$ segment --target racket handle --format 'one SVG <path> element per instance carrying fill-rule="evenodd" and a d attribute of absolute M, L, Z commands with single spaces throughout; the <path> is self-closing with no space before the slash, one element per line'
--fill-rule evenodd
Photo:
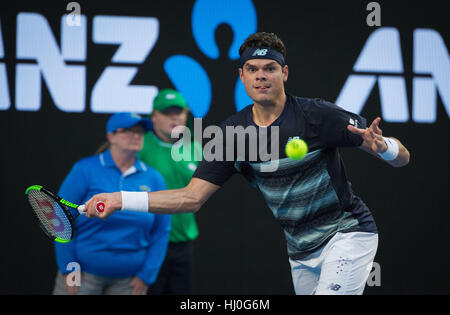
<path fill-rule="evenodd" d="M 82 205 L 77 208 L 77 209 L 80 214 L 84 214 L 85 212 L 84 213 L 85 209 L 85 205 Z"/>
<path fill-rule="evenodd" d="M 98 214 L 103 213 L 105 208 L 105 204 L 103 202 L 99 201 L 96 205 L 96 210 Z M 82 214 L 85 213 L 85 205 L 82 205 L 77 208 L 77 209 L 81 215 Z"/>
<path fill-rule="evenodd" d="M 100 202 L 97 202 L 96 206 L 96 210 L 98 214 L 103 213 L 105 209 L 105 204 L 103 202 L 99 201 Z"/>

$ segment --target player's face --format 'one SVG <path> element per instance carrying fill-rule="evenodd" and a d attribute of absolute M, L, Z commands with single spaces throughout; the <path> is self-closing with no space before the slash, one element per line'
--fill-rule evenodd
<path fill-rule="evenodd" d="M 114 133 L 109 133 L 108 138 L 112 146 L 120 150 L 129 152 L 136 153 L 142 150 L 143 144 L 143 137 L 145 132 L 143 127 L 139 124 L 138 124 L 126 129 L 122 128 L 117 129 Z"/>
<path fill-rule="evenodd" d="M 153 123 L 155 133 L 166 142 L 171 142 L 175 139 L 171 139 L 171 135 L 172 131 L 175 127 L 180 125 L 185 126 L 187 119 L 187 109 L 183 109 L 176 106 L 171 107 L 167 108 L 163 111 L 159 111 L 155 110 L 152 114 L 151 119 Z"/>
<path fill-rule="evenodd" d="M 243 67 L 239 69 L 239 74 L 248 95 L 253 101 L 262 105 L 268 104 L 272 104 L 284 94 L 284 84 L 287 80 L 288 74 L 288 67 L 286 66 L 282 67 L 278 62 L 270 59 L 251 59 L 246 62 Z"/>

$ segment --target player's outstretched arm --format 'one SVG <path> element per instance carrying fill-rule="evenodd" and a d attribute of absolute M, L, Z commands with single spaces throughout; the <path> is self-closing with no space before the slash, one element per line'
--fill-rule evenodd
<path fill-rule="evenodd" d="M 377 117 L 368 128 L 364 129 L 357 128 L 351 125 L 347 127 L 350 132 L 361 135 L 364 140 L 360 148 L 369 153 L 385 161 L 394 167 L 401 167 L 407 165 L 409 162 L 410 156 L 409 152 L 399 140 L 392 137 L 386 138 L 382 136 L 382 131 L 379 126 L 381 118 Z M 386 154 L 386 158 L 381 157 L 380 154 Z M 393 150 L 390 148 L 394 147 Z"/>
<path fill-rule="evenodd" d="M 148 211 L 157 214 L 172 214 L 193 212 L 197 212 L 213 193 L 221 187 L 207 181 L 197 178 L 192 178 L 190 182 L 185 188 L 152 192 L 148 193 Z M 94 196 L 85 203 L 87 217 L 99 217 L 103 219 L 107 218 L 117 210 L 121 210 L 123 206 L 122 192 L 116 192 L 114 193 L 103 193 Z M 105 204 L 105 211 L 99 215 L 94 208 L 99 200 Z M 134 210 L 130 208 L 129 210 Z"/>

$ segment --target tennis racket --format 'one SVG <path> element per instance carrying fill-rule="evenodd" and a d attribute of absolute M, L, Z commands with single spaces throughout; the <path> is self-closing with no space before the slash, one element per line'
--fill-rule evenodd
<path fill-rule="evenodd" d="M 74 223 L 78 216 L 84 213 L 85 205 L 80 206 L 63 199 L 39 185 L 33 185 L 26 189 L 25 194 L 35 216 L 38 220 L 40 226 L 49 237 L 57 242 L 66 243 L 71 241 L 74 236 Z M 103 202 L 97 202 L 96 209 L 98 213 L 103 213 L 105 206 Z"/>

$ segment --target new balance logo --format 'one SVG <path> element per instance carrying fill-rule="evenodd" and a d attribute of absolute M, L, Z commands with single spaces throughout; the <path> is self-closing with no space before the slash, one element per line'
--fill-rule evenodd
<path fill-rule="evenodd" d="M 289 140 L 297 139 L 301 139 L 300 136 L 292 136 L 294 137 L 289 137 L 287 142 L 291 141 Z"/>
<path fill-rule="evenodd" d="M 355 120 L 351 118 L 349 120 L 349 124 L 353 125 L 353 126 L 358 128 L 358 120 Z"/>
<path fill-rule="evenodd" d="M 254 53 L 253 52 L 252 56 L 265 56 L 267 54 L 268 50 L 269 49 L 256 49 Z"/>
<path fill-rule="evenodd" d="M 328 285 L 328 289 L 335 291 L 338 291 L 341 287 L 341 286 L 337 284 L 331 283 L 329 287 Z"/>

